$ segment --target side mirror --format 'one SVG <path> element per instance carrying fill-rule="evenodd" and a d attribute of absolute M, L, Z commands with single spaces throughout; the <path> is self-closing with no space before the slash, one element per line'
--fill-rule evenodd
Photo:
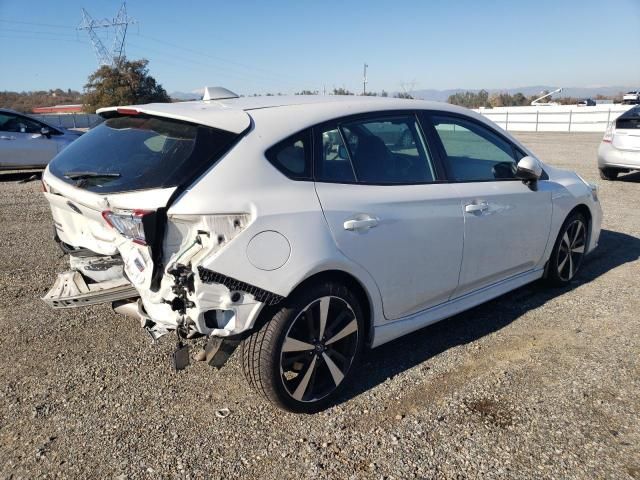
<path fill-rule="evenodd" d="M 51 138 L 51 133 L 50 129 L 46 127 L 42 127 L 40 131 L 40 134 L 45 137 L 47 138 Z"/>
<path fill-rule="evenodd" d="M 541 177 L 542 173 L 542 167 L 540 163 L 536 158 L 529 156 L 525 156 L 518 162 L 517 167 L 516 174 L 516 178 L 523 180 L 526 183 L 531 183 L 537 181 Z"/>

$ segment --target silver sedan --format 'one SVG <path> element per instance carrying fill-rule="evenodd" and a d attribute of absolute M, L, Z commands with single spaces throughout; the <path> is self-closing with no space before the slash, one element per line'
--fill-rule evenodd
<path fill-rule="evenodd" d="M 55 155 L 80 136 L 83 132 L 77 132 L 53 126 L 14 111 L 0 108 L 0 169 L 21 169 L 44 168 Z"/>

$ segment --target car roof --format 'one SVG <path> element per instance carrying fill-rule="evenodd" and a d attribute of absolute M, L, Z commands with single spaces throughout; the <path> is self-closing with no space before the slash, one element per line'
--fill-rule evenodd
<path fill-rule="evenodd" d="M 436 102 L 372 96 L 338 95 L 294 95 L 290 96 L 269 96 L 243 97 L 203 101 L 205 100 L 170 103 L 162 103 L 104 108 L 97 110 L 98 114 L 107 117 L 119 113 L 129 113 L 133 111 L 196 123 L 237 133 L 241 133 L 251 125 L 249 113 L 256 110 L 278 109 L 280 114 L 288 109 L 296 113 L 296 120 L 303 120 L 300 116 L 306 113 L 315 120 L 328 120 L 351 114 L 364 113 L 371 111 L 424 109 L 452 111 L 470 115 L 470 110 L 448 104 Z"/>

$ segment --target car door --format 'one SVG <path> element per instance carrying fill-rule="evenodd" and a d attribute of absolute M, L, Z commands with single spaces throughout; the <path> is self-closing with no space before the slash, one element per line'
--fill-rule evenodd
<path fill-rule="evenodd" d="M 58 147 L 56 141 L 41 134 L 42 124 L 32 119 L 9 112 L 0 112 L 0 166 L 7 168 L 39 167 L 44 166 L 58 153 Z"/>
<path fill-rule="evenodd" d="M 464 219 L 464 237 L 463 258 L 459 283 L 454 298 L 540 266 L 549 236 L 552 211 L 551 191 L 526 184 L 515 178 L 516 162 L 524 155 L 510 141 L 488 126 L 469 117 L 443 113 L 427 114 L 434 137 L 448 177 L 455 189 Z"/>
<path fill-rule="evenodd" d="M 314 129 L 316 190 L 326 219 L 338 247 L 343 254 L 366 269 L 373 277 L 380 290 L 385 318 L 398 319 L 448 300 L 457 285 L 461 261 L 464 223 L 458 201 L 450 196 L 451 186 L 441 182 L 442 173 L 428 149 L 416 117 L 412 112 L 389 115 L 373 115 L 329 123 Z"/>

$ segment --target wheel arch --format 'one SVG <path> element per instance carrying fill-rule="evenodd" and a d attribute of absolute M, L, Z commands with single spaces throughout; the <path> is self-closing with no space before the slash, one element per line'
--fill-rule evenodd
<path fill-rule="evenodd" d="M 311 274 L 298 283 L 287 296 L 288 297 L 312 284 L 331 281 L 343 284 L 352 291 L 357 298 L 363 311 L 365 330 L 365 345 L 370 346 L 372 342 L 374 330 L 373 320 L 374 310 L 373 301 L 368 291 L 362 282 L 352 274 L 343 270 L 335 269 L 328 269 Z M 257 320 L 254 325 L 254 329 L 258 328 L 272 316 L 274 315 L 278 308 L 277 304 L 276 306 L 268 306 L 262 309 Z"/>
<path fill-rule="evenodd" d="M 573 213 L 577 212 L 583 214 L 587 222 L 587 236 L 586 245 L 589 245 L 591 240 L 591 233 L 593 216 L 591 211 L 589 207 L 584 203 L 580 203 L 573 208 L 567 215 L 562 223 L 566 222 L 566 219 L 570 217 Z"/>
<path fill-rule="evenodd" d="M 373 338 L 373 305 L 369 293 L 361 281 L 351 274 L 343 270 L 331 269 L 318 272 L 306 278 L 302 281 L 292 290 L 291 295 L 311 284 L 327 281 L 332 281 L 343 284 L 353 292 L 357 297 L 363 312 L 365 329 L 365 345 L 370 345 Z"/>
<path fill-rule="evenodd" d="M 579 213 L 583 215 L 587 222 L 587 237 L 586 244 L 588 245 L 591 240 L 592 230 L 593 215 L 589 207 L 583 203 L 579 203 L 572 208 L 564 217 L 552 242 L 550 245 L 549 253 L 544 264 L 544 272 L 543 276 L 547 279 L 550 259 L 554 246 L 563 227 L 569 218 L 575 213 Z"/>

